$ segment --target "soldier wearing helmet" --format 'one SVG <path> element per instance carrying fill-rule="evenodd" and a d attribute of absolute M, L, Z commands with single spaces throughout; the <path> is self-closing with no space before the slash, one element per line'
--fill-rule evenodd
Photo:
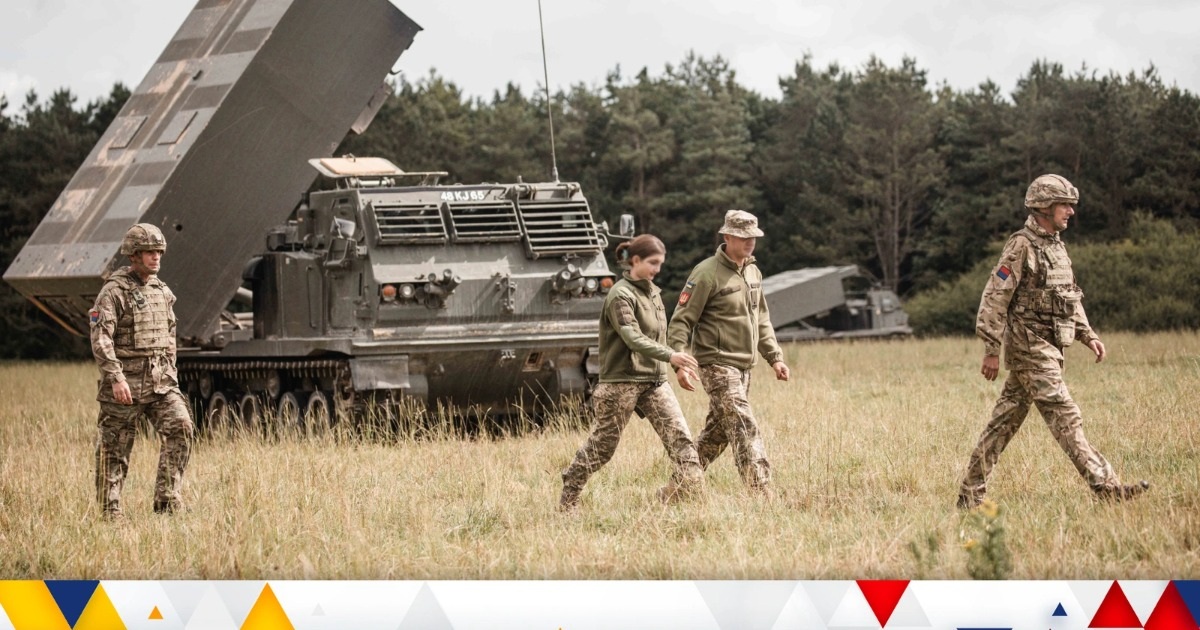
<path fill-rule="evenodd" d="M 1076 284 L 1069 257 L 1060 235 L 1068 226 L 1079 200 L 1079 191 L 1061 175 L 1047 174 L 1034 179 L 1027 191 L 1024 204 L 1030 213 L 1022 229 L 1010 236 L 982 294 L 975 330 L 986 346 L 981 371 L 986 380 L 997 379 L 1001 345 L 1005 346 L 1005 367 L 1010 370 L 990 420 L 970 458 L 957 501 L 960 508 L 976 507 L 985 496 L 987 480 L 1001 453 L 1023 423 L 1032 404 L 1036 405 L 1052 434 L 1098 498 L 1120 501 L 1136 497 L 1150 486 L 1145 480 L 1133 485 L 1123 485 L 1104 456 L 1090 444 L 1083 433 L 1081 412 L 1063 383 L 1064 349 L 1077 340 L 1089 348 L 1100 363 L 1106 356 L 1106 348 L 1089 324 L 1082 302 L 1083 292 Z"/>
<path fill-rule="evenodd" d="M 181 508 L 180 489 L 194 431 L 190 411 L 179 388 L 176 368 L 175 295 L 157 275 L 167 245 L 161 231 L 154 225 L 142 223 L 128 228 L 118 252 L 129 258 L 130 265 L 113 271 L 100 291 L 89 314 L 91 345 L 101 376 L 97 399 L 100 403 L 99 434 L 96 451 L 96 493 L 105 517 L 119 517 L 122 513 L 120 497 L 129 462 L 138 416 L 146 415 L 162 440 L 155 490 L 154 511 L 168 514 Z"/>

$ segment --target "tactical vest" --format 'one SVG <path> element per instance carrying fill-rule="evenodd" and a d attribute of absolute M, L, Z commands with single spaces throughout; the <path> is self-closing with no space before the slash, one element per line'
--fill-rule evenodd
<path fill-rule="evenodd" d="M 125 297 L 126 311 L 117 323 L 113 339 L 114 347 L 119 348 L 146 351 L 169 349 L 171 343 L 170 320 L 170 307 L 166 287 L 160 282 L 156 282 L 140 285 L 131 279 L 114 277 L 111 281 L 117 283 Z"/>
<path fill-rule="evenodd" d="M 1031 315 L 1041 323 L 1053 326 L 1056 345 L 1065 348 L 1073 342 L 1075 333 L 1075 312 L 1084 294 L 1076 284 L 1070 259 L 1062 242 L 1056 239 L 1048 239 L 1025 227 L 1014 234 L 1013 238 L 1024 238 L 1034 251 L 1037 262 L 1036 273 L 1024 273 L 1014 295 L 1013 302 L 1017 313 Z"/>

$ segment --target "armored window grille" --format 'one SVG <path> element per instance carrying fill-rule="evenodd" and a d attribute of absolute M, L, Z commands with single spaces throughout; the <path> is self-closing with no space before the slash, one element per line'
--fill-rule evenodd
<path fill-rule="evenodd" d="M 511 200 L 465 204 L 448 204 L 451 230 L 454 239 L 459 242 L 479 242 L 514 241 L 520 238 L 521 232 L 516 210 Z"/>
<path fill-rule="evenodd" d="M 599 253 L 602 249 L 603 243 L 585 201 L 525 202 L 518 205 L 519 215 L 524 228 L 527 251 L 534 258 L 580 254 Z"/>
<path fill-rule="evenodd" d="M 446 227 L 438 204 L 401 205 L 397 204 L 373 204 L 375 221 L 378 229 L 378 241 L 380 245 L 407 244 L 421 244 L 444 243 L 447 239 Z"/>

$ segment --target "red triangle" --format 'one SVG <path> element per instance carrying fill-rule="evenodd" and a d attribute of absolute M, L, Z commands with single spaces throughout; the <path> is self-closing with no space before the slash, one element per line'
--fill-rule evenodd
<path fill-rule="evenodd" d="M 908 584 L 909 580 L 859 580 L 857 583 L 864 596 L 882 627 L 884 627 L 894 611 Z"/>
<path fill-rule="evenodd" d="M 1175 583 L 1171 581 L 1168 585 L 1149 617 L 1144 627 L 1148 630 L 1196 630 L 1198 626 L 1196 621 L 1191 614 Z"/>
<path fill-rule="evenodd" d="M 1114 581 L 1090 623 L 1089 628 L 1142 628 L 1142 625 L 1118 582 Z"/>

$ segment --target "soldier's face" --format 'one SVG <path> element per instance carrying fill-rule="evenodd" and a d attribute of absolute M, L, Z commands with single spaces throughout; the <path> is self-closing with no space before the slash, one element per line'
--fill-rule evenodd
<path fill-rule="evenodd" d="M 145 277 L 157 274 L 160 269 L 163 252 L 159 251 L 140 251 L 131 256 L 131 268 L 137 273 Z"/>
<path fill-rule="evenodd" d="M 660 271 L 662 265 L 665 261 L 665 255 L 661 254 L 656 254 L 644 258 L 637 256 L 632 257 L 630 263 L 630 276 L 637 280 L 653 280 Z"/>
<path fill-rule="evenodd" d="M 724 237 L 726 246 L 725 249 L 726 254 L 732 259 L 739 262 L 743 261 L 752 255 L 756 244 L 756 238 L 742 238 L 726 234 Z"/>
<path fill-rule="evenodd" d="M 1060 232 L 1067 229 L 1070 218 L 1076 213 L 1073 205 L 1066 203 L 1056 203 L 1051 208 L 1051 219 L 1056 231 Z"/>

